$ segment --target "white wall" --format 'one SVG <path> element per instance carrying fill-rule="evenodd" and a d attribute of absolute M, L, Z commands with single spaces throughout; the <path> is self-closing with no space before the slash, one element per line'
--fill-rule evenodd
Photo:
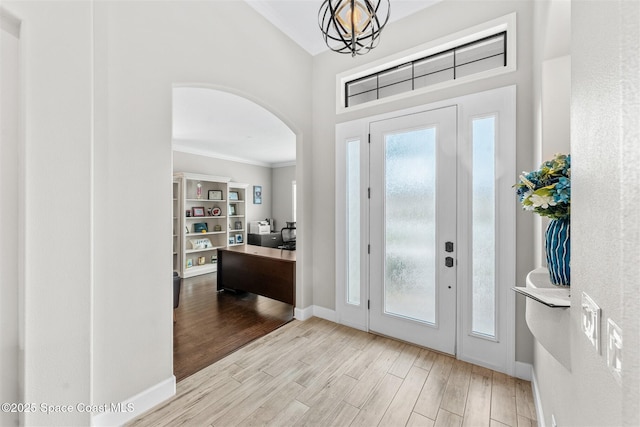
<path fill-rule="evenodd" d="M 21 34 L 24 87 L 25 175 L 25 277 L 23 317 L 24 371 L 21 387 L 21 401 L 56 404 L 86 402 L 90 401 L 92 256 L 91 245 L 91 153 L 92 147 L 91 104 L 91 4 L 87 2 L 66 2 L 62 3 L 5 1 L 3 6 L 22 21 Z M 89 414 L 77 412 L 49 415 L 39 412 L 23 414 L 23 423 L 31 425 L 85 425 L 89 423 Z"/>
<path fill-rule="evenodd" d="M 275 221 L 277 231 L 286 226 L 286 222 L 293 220 L 292 182 L 296 180 L 296 166 L 287 166 L 289 167 L 272 168 L 272 175 L 273 195 L 272 202 L 273 206 L 272 211 L 272 216 Z"/>
<path fill-rule="evenodd" d="M 2 330 L 0 337 L 0 402 L 19 402 L 19 296 L 19 254 L 22 248 L 19 216 L 23 212 L 19 205 L 21 200 L 19 196 L 20 174 L 19 164 L 22 145 L 20 141 L 20 118 L 19 39 L 20 23 L 0 8 L 0 187 L 0 228 L 2 236 L 0 241 L 0 323 Z M 18 425 L 18 414 L 2 411 L 0 415 L 0 426 Z"/>
<path fill-rule="evenodd" d="M 444 1 L 406 18 L 391 24 L 383 31 L 380 44 L 376 49 L 363 56 L 354 58 L 329 52 L 314 56 L 313 102 L 314 128 L 313 160 L 313 207 L 329 213 L 334 211 L 335 171 L 334 162 L 335 124 L 368 116 L 513 84 L 517 85 L 517 146 L 517 170 L 530 168 L 533 148 L 531 77 L 532 63 L 532 1 Z M 517 50 L 518 70 L 513 73 L 432 92 L 412 98 L 337 116 L 335 112 L 335 75 L 340 73 L 386 57 L 401 51 L 511 13 L 517 12 L 518 41 Z M 314 304 L 334 310 L 335 300 L 335 290 L 334 235 L 325 231 L 334 229 L 334 215 L 317 215 L 314 219 L 313 250 L 314 257 L 313 272 Z M 519 212 L 517 219 L 517 278 L 519 284 L 524 284 L 525 276 L 533 267 L 532 229 L 533 219 L 530 214 Z M 524 318 L 524 305 L 520 302 L 517 307 L 516 330 L 516 360 L 532 363 L 532 342 Z"/>
<path fill-rule="evenodd" d="M 101 250 L 99 271 L 96 275 L 94 398 L 99 401 L 120 401 L 164 380 L 172 374 L 172 343 L 170 274 L 171 270 L 170 252 L 171 117 L 171 85 L 190 83 L 228 89 L 264 106 L 278 116 L 300 136 L 308 134 L 310 126 L 309 95 L 310 57 L 243 2 L 195 2 L 99 2 L 95 4 L 98 25 L 103 26 L 96 36 L 98 68 L 97 90 L 104 93 L 98 100 L 100 118 L 106 121 L 98 133 L 102 141 L 100 151 L 96 156 L 96 186 L 105 209 L 99 209 L 97 215 L 104 228 L 95 238 Z M 139 234 L 140 226 L 157 231 L 157 244 L 141 252 L 131 237 Z M 307 149 L 306 141 L 297 147 L 300 154 Z M 149 204 L 153 204 L 155 215 L 148 216 Z"/>
<path fill-rule="evenodd" d="M 230 177 L 232 181 L 249 184 L 247 191 L 247 221 L 262 220 L 272 215 L 272 199 L 271 195 L 273 191 L 271 168 L 236 162 L 181 152 L 173 151 L 173 172 L 187 172 Z M 253 204 L 253 185 L 262 185 L 264 195 L 262 204 Z"/>
<path fill-rule="evenodd" d="M 262 105 L 283 120 L 297 135 L 301 209 L 310 213 L 310 201 L 302 190 L 310 184 L 310 174 L 303 167 L 310 162 L 310 93 L 311 57 L 243 2 L 41 2 L 5 1 L 3 5 L 24 21 L 26 105 L 26 273 L 24 401 L 58 404 L 122 402 L 157 385 L 172 383 L 171 256 L 171 93 L 173 84 L 195 83 L 233 91 Z M 91 414 L 76 412 L 55 415 L 25 414 L 27 425 L 89 425 Z M 310 251 L 298 253 L 298 306 L 303 308 L 311 304 Z M 304 233 L 310 234 L 309 221 L 304 225 L 299 244 L 304 247 Z M 139 243 L 153 238 L 153 245 Z"/>
<path fill-rule="evenodd" d="M 572 269 L 570 327 L 571 373 L 556 362 L 540 345 L 536 344 L 534 370 L 538 381 L 545 425 L 550 425 L 552 414 L 559 425 L 640 425 L 640 333 L 638 319 L 640 300 L 637 283 L 640 270 L 640 190 L 638 186 L 640 157 L 639 135 L 640 97 L 640 3 L 621 0 L 608 2 L 590 1 L 573 2 L 571 6 L 571 70 L 572 232 Z M 604 349 L 597 353 L 581 331 L 580 305 L 582 292 L 588 293 L 602 309 L 600 346 Z M 609 317 L 623 329 L 623 355 L 622 384 L 618 384 L 607 368 L 606 357 L 606 326 Z"/>

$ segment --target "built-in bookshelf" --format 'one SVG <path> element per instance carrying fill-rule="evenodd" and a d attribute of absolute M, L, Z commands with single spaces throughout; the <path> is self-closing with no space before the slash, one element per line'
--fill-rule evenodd
<path fill-rule="evenodd" d="M 174 219 L 174 270 L 179 271 L 181 276 L 185 278 L 217 271 L 217 249 L 229 246 L 244 245 L 246 240 L 246 205 L 245 201 L 247 184 L 231 183 L 228 177 L 206 175 L 187 173 L 175 173 L 174 178 L 174 218 L 179 218 L 177 234 L 175 229 L 176 223 Z M 176 198 L 178 212 L 175 211 L 176 202 Z"/>

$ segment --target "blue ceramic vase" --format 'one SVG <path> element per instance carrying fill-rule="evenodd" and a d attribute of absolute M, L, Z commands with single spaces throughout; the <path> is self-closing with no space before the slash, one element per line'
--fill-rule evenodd
<path fill-rule="evenodd" d="M 570 286 L 570 221 L 568 217 L 564 219 L 555 219 L 550 221 L 546 231 L 545 247 L 546 251 L 547 267 L 550 274 L 550 280 L 554 285 L 563 286 Z"/>

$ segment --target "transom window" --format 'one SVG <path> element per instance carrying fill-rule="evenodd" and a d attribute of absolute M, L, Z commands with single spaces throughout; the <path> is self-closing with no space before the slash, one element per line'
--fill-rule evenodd
<path fill-rule="evenodd" d="M 424 57 L 356 79 L 349 81 L 345 83 L 345 107 L 351 107 L 387 97 L 479 73 L 484 71 L 507 66 L 507 32 L 503 31 L 496 34 Z"/>

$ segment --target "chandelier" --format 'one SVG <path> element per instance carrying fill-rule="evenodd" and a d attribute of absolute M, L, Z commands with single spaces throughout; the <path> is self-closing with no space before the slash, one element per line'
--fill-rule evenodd
<path fill-rule="evenodd" d="M 379 41 L 380 33 L 388 21 L 390 8 L 389 0 L 324 0 L 320 8 L 318 16 L 319 25 L 325 42 L 330 49 L 336 52 L 346 54 L 350 53 L 354 58 L 356 54 L 362 55 L 376 47 Z"/>

